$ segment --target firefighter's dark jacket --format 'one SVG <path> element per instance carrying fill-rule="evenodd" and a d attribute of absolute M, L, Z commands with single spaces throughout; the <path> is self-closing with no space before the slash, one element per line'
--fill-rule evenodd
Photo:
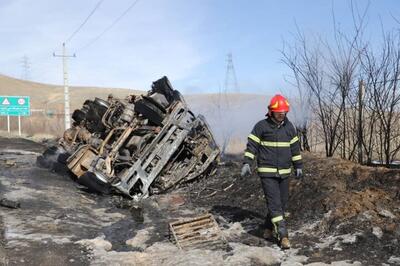
<path fill-rule="evenodd" d="M 280 177 L 285 178 L 291 174 L 291 166 L 293 165 L 295 169 L 302 168 L 302 159 L 300 152 L 299 138 L 293 125 L 287 118 L 279 125 L 273 121 L 271 117 L 267 116 L 267 118 L 260 121 L 255 125 L 251 133 L 248 137 L 248 142 L 244 157 L 244 162 L 252 165 L 255 159 L 257 162 L 257 172 L 262 177 Z"/>

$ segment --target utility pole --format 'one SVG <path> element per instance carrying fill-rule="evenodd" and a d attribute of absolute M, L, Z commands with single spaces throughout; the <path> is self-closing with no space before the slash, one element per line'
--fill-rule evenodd
<path fill-rule="evenodd" d="M 70 104 L 69 95 L 68 76 L 67 59 L 70 57 L 76 57 L 76 55 L 75 54 L 71 55 L 67 55 L 65 44 L 64 42 L 63 45 L 62 55 L 56 55 L 54 52 L 53 55 L 55 57 L 62 57 L 63 63 L 63 74 L 64 94 L 64 103 L 65 123 L 65 129 L 69 129 L 71 125 L 70 124 Z"/>
<path fill-rule="evenodd" d="M 227 58 L 227 63 L 225 79 L 225 93 L 234 92 L 239 92 L 239 89 L 236 76 L 235 70 L 233 62 L 233 58 L 232 53 L 228 53 Z"/>
<path fill-rule="evenodd" d="M 359 110 L 358 111 L 358 162 L 361 164 L 363 164 L 363 145 L 362 147 L 363 141 L 363 134 L 362 119 L 363 113 L 362 115 L 363 109 L 363 97 L 364 91 L 365 89 L 363 80 L 360 80 L 359 82 L 358 101 Z"/>
<path fill-rule="evenodd" d="M 29 59 L 25 54 L 22 58 L 21 63 L 22 70 L 21 75 L 21 79 L 28 80 L 29 78 L 29 72 L 30 66 Z"/>

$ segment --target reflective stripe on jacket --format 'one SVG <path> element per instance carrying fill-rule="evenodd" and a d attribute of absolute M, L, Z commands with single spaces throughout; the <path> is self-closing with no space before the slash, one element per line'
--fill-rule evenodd
<path fill-rule="evenodd" d="M 254 160 L 257 160 L 257 171 L 261 177 L 287 177 L 291 172 L 291 168 L 292 164 L 296 168 L 302 168 L 302 158 L 300 152 L 299 138 L 293 125 L 287 118 L 279 125 L 274 122 L 269 116 L 256 124 L 248 137 L 248 141 L 246 150 L 244 156 L 245 163 L 252 164 Z"/>

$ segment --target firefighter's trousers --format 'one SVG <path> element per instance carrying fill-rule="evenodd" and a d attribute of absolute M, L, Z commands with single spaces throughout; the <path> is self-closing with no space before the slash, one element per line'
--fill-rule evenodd
<path fill-rule="evenodd" d="M 289 182 L 288 178 L 272 177 L 261 177 L 261 181 L 267 204 L 268 212 L 266 223 L 267 228 L 273 229 L 280 238 L 287 237 L 288 233 L 286 228 L 286 224 L 284 219 L 284 215 L 286 210 L 288 200 L 289 186 Z"/>

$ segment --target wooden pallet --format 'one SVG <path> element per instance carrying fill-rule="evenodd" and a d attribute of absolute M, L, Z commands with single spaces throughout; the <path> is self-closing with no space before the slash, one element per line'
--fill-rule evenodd
<path fill-rule="evenodd" d="M 222 248 L 226 248 L 227 244 L 217 223 L 214 218 L 211 214 L 205 214 L 200 216 L 192 218 L 187 219 L 183 219 L 169 224 L 170 233 L 176 245 L 181 249 L 203 248 L 212 249 Z"/>

